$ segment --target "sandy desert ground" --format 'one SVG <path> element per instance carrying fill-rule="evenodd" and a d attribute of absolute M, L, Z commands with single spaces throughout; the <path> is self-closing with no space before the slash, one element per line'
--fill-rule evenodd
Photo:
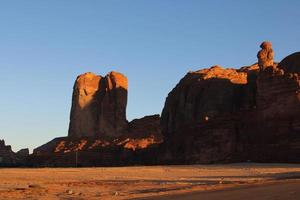
<path fill-rule="evenodd" d="M 300 165 L 286 164 L 260 164 L 242 163 L 240 164 L 216 165 L 169 166 L 126 167 L 94 168 L 46 168 L 32 169 L 22 168 L 16 169 L 14 168 L 0 169 L 0 199 L 73 199 L 75 200 L 86 199 L 189 199 L 193 200 L 200 199 L 241 199 L 245 200 L 250 199 L 300 199 Z"/>

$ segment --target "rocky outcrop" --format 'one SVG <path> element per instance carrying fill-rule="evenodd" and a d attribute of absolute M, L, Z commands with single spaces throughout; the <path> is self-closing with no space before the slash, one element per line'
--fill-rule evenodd
<path fill-rule="evenodd" d="M 26 164 L 26 160 L 29 154 L 29 150 L 27 149 L 23 149 L 17 152 L 18 153 L 13 152 L 11 146 L 9 145 L 5 145 L 5 141 L 4 140 L 0 140 L 0 167 L 3 166 L 23 166 Z"/>
<path fill-rule="evenodd" d="M 300 162 L 300 98 L 299 93 L 300 89 L 299 72 L 300 67 L 299 63 L 300 57 L 298 53 L 287 57 L 277 65 L 268 63 L 260 64 L 263 70 L 259 70 L 258 64 L 236 70 L 232 69 L 224 69 L 217 66 L 206 69 L 188 73 L 169 94 L 162 112 L 161 123 L 165 143 L 163 157 L 164 162 L 185 163 L 205 163 L 228 162 L 245 161 L 250 160 L 264 162 Z"/>
<path fill-rule="evenodd" d="M 127 127 L 126 113 L 127 99 L 127 93 L 128 83 L 127 79 L 123 74 L 116 72 L 111 72 L 104 77 L 99 76 L 89 72 L 78 76 L 75 82 L 73 93 L 69 130 L 69 137 L 79 138 L 82 137 L 102 137 L 100 136 L 116 137 L 121 135 Z"/>

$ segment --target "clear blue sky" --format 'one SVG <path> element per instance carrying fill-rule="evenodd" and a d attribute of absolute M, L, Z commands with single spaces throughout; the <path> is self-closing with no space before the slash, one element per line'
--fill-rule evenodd
<path fill-rule="evenodd" d="M 295 0 L 283 1 L 270 0 L 262 1 L 234 0 L 230 1 L 196 0 L 121 0 L 117 1 L 85 0 L 17 0 L 0 0 L 0 72 L 1 76 L 0 93 L 0 138 L 4 138 L 16 150 L 26 147 L 32 149 L 56 137 L 67 135 L 73 83 L 77 75 L 89 71 L 103 75 L 112 70 L 123 72 L 129 79 L 129 94 L 127 116 L 129 120 L 161 112 L 167 94 L 188 71 L 196 70 L 217 64 L 227 67 L 238 67 L 255 63 L 259 44 L 264 40 L 272 41 L 275 53 L 275 59 L 279 61 L 289 54 L 300 50 L 300 1 Z"/>

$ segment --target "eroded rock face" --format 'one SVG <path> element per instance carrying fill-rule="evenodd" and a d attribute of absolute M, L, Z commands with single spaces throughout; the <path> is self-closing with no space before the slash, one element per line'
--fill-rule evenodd
<path fill-rule="evenodd" d="M 111 72 L 104 77 L 99 76 L 89 72 L 78 76 L 75 83 L 73 91 L 72 106 L 71 110 L 69 130 L 69 137 L 73 137 L 77 138 L 84 137 L 98 137 L 102 136 L 115 137 L 120 136 L 128 126 L 126 118 L 127 94 L 128 83 L 127 79 L 123 74 L 116 72 Z"/>

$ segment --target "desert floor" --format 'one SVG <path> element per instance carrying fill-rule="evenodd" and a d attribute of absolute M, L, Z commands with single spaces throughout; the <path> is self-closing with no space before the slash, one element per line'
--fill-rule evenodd
<path fill-rule="evenodd" d="M 238 164 L 218 165 L 167 166 L 124 167 L 94 168 L 40 168 L 36 169 L 18 168 L 7 168 L 0 169 L 0 199 L 79 199 L 163 199 L 167 200 L 172 199 L 188 199 L 192 200 L 201 199 L 207 199 L 211 200 L 218 199 L 260 199 L 264 200 L 271 199 L 300 199 L 300 165 L 286 164 L 263 164 L 242 163 Z"/>

